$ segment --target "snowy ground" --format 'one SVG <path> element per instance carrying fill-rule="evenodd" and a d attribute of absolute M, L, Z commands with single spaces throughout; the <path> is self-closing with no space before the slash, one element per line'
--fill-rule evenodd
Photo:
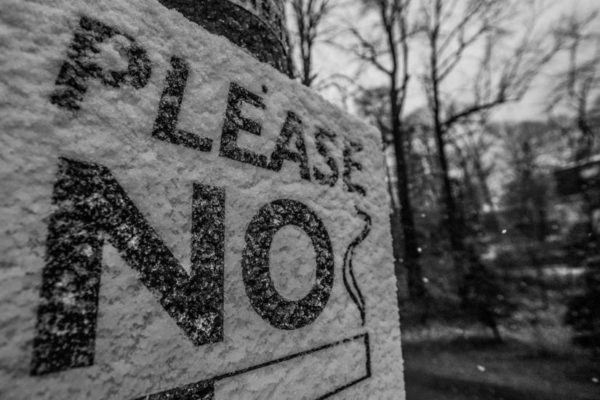
<path fill-rule="evenodd" d="M 542 400 L 587 400 L 598 399 L 600 395 L 600 373 L 599 362 L 576 350 L 559 352 L 541 348 L 509 334 L 505 344 L 495 344 L 480 335 L 469 336 L 475 333 L 471 330 L 463 332 L 467 337 L 463 337 L 454 330 L 438 327 L 431 329 L 418 331 L 404 328 L 406 333 L 403 340 L 403 350 L 405 361 L 405 380 L 408 400 L 468 400 L 472 399 L 485 400 Z"/>

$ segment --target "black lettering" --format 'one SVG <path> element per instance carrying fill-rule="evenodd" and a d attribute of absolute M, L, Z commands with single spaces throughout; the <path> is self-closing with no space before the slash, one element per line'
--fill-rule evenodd
<path fill-rule="evenodd" d="M 263 1 L 262 4 L 262 14 L 267 17 L 265 18 L 269 21 L 270 21 L 272 17 L 271 12 L 271 7 L 268 1 Z"/>
<path fill-rule="evenodd" d="M 140 397 L 134 400 L 214 400 L 214 380 L 210 380 L 202 381 L 195 383 L 153 394 Z"/>
<path fill-rule="evenodd" d="M 353 170 L 362 171 L 362 165 L 351 157 L 356 153 L 362 151 L 363 148 L 361 144 L 356 142 L 348 142 L 343 151 L 343 159 L 344 163 L 343 180 L 348 192 L 357 192 L 363 196 L 367 195 L 364 187 L 360 185 L 353 182 L 351 174 Z"/>
<path fill-rule="evenodd" d="M 223 189 L 195 184 L 193 192 L 191 276 L 185 271 L 130 199 L 108 169 L 100 165 L 61 158 L 57 180 L 54 187 L 53 202 L 58 208 L 50 218 L 48 229 L 46 263 L 42 271 L 41 300 L 37 315 L 36 334 L 33 343 L 32 375 L 39 375 L 93 364 L 97 312 L 101 273 L 102 246 L 105 240 L 117 249 L 129 266 L 138 272 L 141 282 L 155 295 L 162 306 L 195 345 L 217 342 L 223 339 L 223 316 L 224 210 L 225 194 Z"/>
<path fill-rule="evenodd" d="M 358 245 L 366 239 L 371 229 L 372 220 L 369 214 L 357 208 L 356 208 L 358 215 L 365 223 L 365 225 L 357 237 L 351 242 L 346 251 L 344 257 L 344 261 L 342 273 L 344 285 L 352 300 L 356 305 L 359 311 L 362 323 L 364 327 L 366 320 L 366 310 L 365 301 L 357 281 L 353 266 L 353 260 L 355 249 Z"/>
<path fill-rule="evenodd" d="M 275 171 L 281 171 L 283 160 L 287 160 L 299 163 L 300 173 L 300 178 L 310 181 L 310 176 L 308 164 L 308 158 L 303 137 L 302 122 L 298 116 L 292 112 L 288 112 L 287 117 L 276 143 L 275 148 L 271 156 L 269 167 Z M 293 137 L 295 137 L 294 145 L 297 151 L 293 151 L 287 148 Z"/>
<path fill-rule="evenodd" d="M 175 144 L 184 146 L 204 152 L 209 152 L 212 147 L 212 139 L 199 137 L 193 133 L 177 128 L 178 118 L 189 73 L 189 68 L 185 60 L 177 57 L 171 57 L 171 63 L 172 69 L 167 73 L 166 82 L 166 86 L 161 96 L 158 110 L 158 114 L 153 129 L 152 136 L 158 139 Z"/>
<path fill-rule="evenodd" d="M 265 109 L 265 105 L 259 96 L 232 82 L 230 86 L 224 123 L 221 138 L 221 143 L 219 155 L 228 158 L 263 168 L 269 168 L 266 155 L 260 155 L 243 148 L 238 147 L 237 142 L 238 134 L 240 129 L 260 137 L 262 126 L 258 122 L 242 116 L 241 106 L 243 101 L 255 107 Z"/>
<path fill-rule="evenodd" d="M 67 58 L 63 63 L 55 83 L 57 87 L 51 95 L 50 101 L 57 106 L 71 110 L 79 110 L 88 86 L 87 81 L 91 79 L 98 79 L 106 86 L 117 88 L 124 84 L 129 85 L 137 89 L 144 87 L 147 83 L 151 74 L 151 63 L 145 50 L 136 43 L 134 39 L 94 19 L 85 16 L 80 19 L 79 28 L 75 31 L 73 39 L 67 52 Z M 117 35 L 124 36 L 131 44 L 126 50 L 128 65 L 127 69 L 122 71 L 104 70 L 93 58 L 101 52 L 98 45 Z"/>
<path fill-rule="evenodd" d="M 317 151 L 325 158 L 327 164 L 331 170 L 331 174 L 325 174 L 316 167 L 313 167 L 313 173 L 316 180 L 321 184 L 333 187 L 337 181 L 339 176 L 339 171 L 336 163 L 325 143 L 326 138 L 333 142 L 336 135 L 320 128 L 315 135 Z"/>
<path fill-rule="evenodd" d="M 297 201 L 281 198 L 262 207 L 252 220 L 246 231 L 245 238 L 246 243 L 242 258 L 242 271 L 246 292 L 255 311 L 275 328 L 290 330 L 301 328 L 313 322 L 323 310 L 329 299 L 334 279 L 334 263 L 332 247 L 328 233 L 322 221 L 309 207 Z M 316 281 L 310 291 L 303 299 L 292 301 L 284 298 L 277 291 L 270 276 L 269 255 L 271 245 L 276 232 L 286 225 L 295 225 L 304 231 L 311 239 L 316 255 Z"/>

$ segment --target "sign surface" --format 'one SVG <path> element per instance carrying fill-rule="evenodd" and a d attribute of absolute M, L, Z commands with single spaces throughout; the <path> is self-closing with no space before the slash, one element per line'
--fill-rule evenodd
<path fill-rule="evenodd" d="M 0 90 L 4 103 L 0 110 L 1 241 L 0 296 L 0 399 L 18 399 L 404 399 L 402 357 L 389 224 L 389 206 L 379 134 L 222 37 L 215 36 L 161 0 L 39 1 L 5 0 L 1 17 Z"/>

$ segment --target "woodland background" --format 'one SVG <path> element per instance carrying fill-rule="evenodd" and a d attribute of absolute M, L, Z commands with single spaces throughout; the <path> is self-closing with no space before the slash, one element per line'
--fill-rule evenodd
<path fill-rule="evenodd" d="M 288 0 L 287 13 L 297 79 L 339 106 L 377 126 L 381 132 L 392 201 L 391 221 L 403 338 L 408 399 L 597 399 L 600 395 L 600 159 L 600 4 L 594 1 L 508 0 Z"/>

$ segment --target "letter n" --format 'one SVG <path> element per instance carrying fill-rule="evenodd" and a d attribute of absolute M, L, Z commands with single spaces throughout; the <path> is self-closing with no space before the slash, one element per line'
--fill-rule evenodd
<path fill-rule="evenodd" d="M 224 189 L 194 184 L 192 210 L 192 270 L 189 276 L 133 203 L 108 169 L 100 165 L 61 158 L 52 200 L 57 208 L 49 220 L 45 266 L 42 272 L 42 281 L 35 336 L 33 343 L 32 375 L 39 375 L 79 367 L 91 366 L 94 362 L 96 324 L 101 273 L 102 249 L 105 241 L 116 248 L 127 264 L 137 272 L 141 281 L 153 294 L 165 310 L 195 345 L 222 341 L 223 333 L 224 192 Z"/>

